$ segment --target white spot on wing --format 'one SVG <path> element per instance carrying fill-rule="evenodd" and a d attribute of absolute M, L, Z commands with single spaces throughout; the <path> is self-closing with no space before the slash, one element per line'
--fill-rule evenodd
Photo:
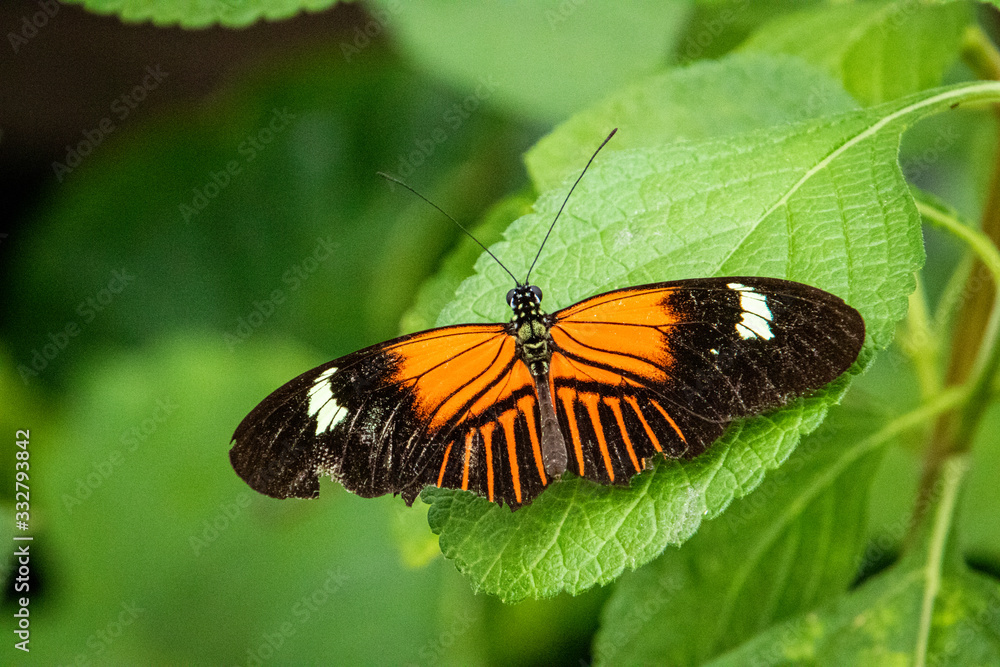
<path fill-rule="evenodd" d="M 775 337 L 770 326 L 773 315 L 767 303 L 767 297 L 751 288 L 740 283 L 728 283 L 727 287 L 740 292 L 740 307 L 743 311 L 741 322 L 736 325 L 736 330 L 743 339 L 758 338 L 769 340 Z"/>
<path fill-rule="evenodd" d="M 767 321 L 757 315 L 752 313 L 744 312 L 741 322 L 736 325 L 736 329 L 744 339 L 758 337 L 767 340 L 771 340 L 774 336 Z"/>
<path fill-rule="evenodd" d="M 310 416 L 317 419 L 316 435 L 328 432 L 347 416 L 347 410 L 335 402 L 330 386 L 330 379 L 338 369 L 332 366 L 318 377 L 309 391 L 309 402 L 308 411 Z"/>
<path fill-rule="evenodd" d="M 756 292 L 743 292 L 741 295 L 741 307 L 747 312 L 753 313 L 767 321 L 771 321 L 772 314 L 767 304 L 765 296 Z"/>

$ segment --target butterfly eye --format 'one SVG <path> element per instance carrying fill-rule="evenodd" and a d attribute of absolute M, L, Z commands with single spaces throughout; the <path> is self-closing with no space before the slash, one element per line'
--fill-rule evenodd
<path fill-rule="evenodd" d="M 540 288 L 536 286 L 532 285 L 529 288 L 539 302 L 542 300 L 542 292 Z"/>
<path fill-rule="evenodd" d="M 509 307 L 513 308 L 513 300 L 517 289 L 512 289 L 508 291 L 506 298 Z"/>

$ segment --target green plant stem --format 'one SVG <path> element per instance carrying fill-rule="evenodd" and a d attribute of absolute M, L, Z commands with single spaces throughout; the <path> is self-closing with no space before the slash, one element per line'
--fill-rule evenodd
<path fill-rule="evenodd" d="M 943 332 L 952 330 L 956 314 L 962 301 L 965 297 L 966 287 L 972 275 L 973 268 L 978 267 L 985 271 L 972 252 L 966 248 L 962 258 L 948 280 L 938 300 L 934 316 L 933 328 L 937 331 Z"/>
<path fill-rule="evenodd" d="M 931 320 L 922 278 L 919 272 L 916 277 L 917 287 L 910 296 L 907 318 L 907 327 L 901 343 L 904 351 L 910 358 L 916 372 L 920 386 L 922 401 L 940 392 L 942 385 L 941 378 L 938 369 L 938 363 L 940 352 L 936 337 L 932 335 Z"/>
<path fill-rule="evenodd" d="M 992 285 L 973 291 L 957 321 L 953 343 L 953 363 L 949 370 L 948 379 L 956 384 L 973 378 L 969 405 L 965 406 L 953 438 L 959 448 L 967 448 L 988 398 L 987 386 L 996 370 L 1000 355 L 996 347 L 997 330 L 1000 325 L 1000 302 L 997 297 L 1000 286 L 996 248 L 1000 243 L 1000 147 L 995 152 L 993 172 L 981 222 L 981 234 L 973 235 L 968 226 L 958 224 L 957 218 L 950 218 L 957 226 L 949 229 L 969 244 L 992 277 Z M 981 79 L 1000 80 L 1000 53 L 991 40 L 979 26 L 972 26 L 966 31 L 962 49 L 962 58 Z M 970 280 L 975 281 L 980 266 L 973 266 Z M 973 350 L 978 350 L 974 362 L 971 355 Z M 995 111 L 1000 111 L 1000 105 L 993 104 Z"/>
<path fill-rule="evenodd" d="M 942 464 L 949 456 L 967 451 L 990 398 L 992 382 L 1000 363 L 1000 292 L 994 289 L 990 293 L 992 297 L 992 309 L 979 337 L 979 345 L 964 373 L 965 381 L 961 383 L 950 381 L 950 385 L 963 384 L 966 389 L 967 400 L 957 414 L 943 416 L 930 447 L 921 484 L 921 498 L 925 497 L 936 481 Z M 917 207 L 924 219 L 948 232 L 970 247 L 991 277 L 994 286 L 1000 283 L 1000 254 L 990 237 L 965 225 L 953 214 L 918 200 Z M 953 347 L 966 345 L 969 341 L 957 336 L 953 340 Z M 965 315 L 969 309 L 963 309 Z"/>
<path fill-rule="evenodd" d="M 951 234 L 971 249 L 988 272 L 995 284 L 1000 284 L 1000 254 L 993 240 L 984 233 L 974 229 L 960 220 L 953 212 L 943 210 L 918 199 L 916 203 L 918 211 L 927 222 Z"/>
<path fill-rule="evenodd" d="M 940 591 L 945 551 L 948 545 L 948 538 L 953 524 L 959 492 L 968 465 L 967 456 L 952 456 L 942 467 L 941 476 L 941 492 L 934 509 L 927 542 L 927 556 L 924 571 L 925 584 L 921 608 L 920 621 L 914 658 L 914 665 L 920 667 L 926 665 L 929 642 L 931 634 L 934 608 Z"/>
<path fill-rule="evenodd" d="M 989 80 L 1000 80 L 1000 55 L 989 38 L 979 25 L 969 26 L 965 33 L 961 49 L 962 60 L 971 68 L 978 78 Z"/>

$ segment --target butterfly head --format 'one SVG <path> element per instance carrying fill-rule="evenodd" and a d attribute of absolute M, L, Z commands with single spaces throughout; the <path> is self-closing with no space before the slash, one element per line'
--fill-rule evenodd
<path fill-rule="evenodd" d="M 540 304 L 542 297 L 541 289 L 533 285 L 519 285 L 507 292 L 507 303 L 514 313 L 514 321 L 523 321 L 530 319 L 537 318 L 541 316 Z"/>

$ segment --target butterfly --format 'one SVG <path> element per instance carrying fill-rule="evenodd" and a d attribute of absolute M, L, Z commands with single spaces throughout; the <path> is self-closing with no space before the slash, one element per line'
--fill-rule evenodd
<path fill-rule="evenodd" d="M 452 325 L 407 335 L 351 353 L 303 373 L 269 395 L 243 419 L 235 432 L 229 458 L 236 472 L 256 491 L 278 498 L 318 496 L 320 475 L 328 475 L 361 497 L 400 494 L 409 506 L 425 486 L 467 490 L 514 510 L 529 504 L 568 471 L 599 484 L 625 484 L 661 457 L 691 459 L 706 450 L 734 420 L 777 408 L 834 380 L 853 364 L 865 340 L 865 325 L 860 313 L 835 295 L 801 283 L 766 277 L 715 277 L 656 283 L 605 292 L 548 315 L 541 309 L 542 291 L 529 283 L 530 271 L 505 297 L 514 315 L 508 323 Z M 569 192 L 582 180 L 599 147 Z"/>

